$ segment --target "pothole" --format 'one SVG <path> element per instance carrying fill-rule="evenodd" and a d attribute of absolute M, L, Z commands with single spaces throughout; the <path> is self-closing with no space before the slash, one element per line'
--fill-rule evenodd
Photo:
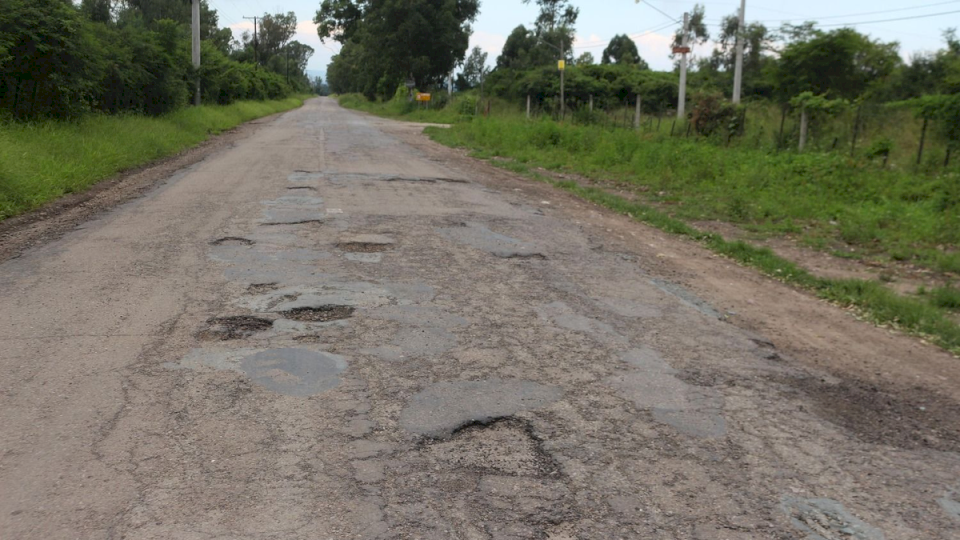
<path fill-rule="evenodd" d="M 273 323 L 271 320 L 253 316 L 230 316 L 226 317 L 211 318 L 207 322 L 208 326 L 198 333 L 198 337 L 202 339 L 225 341 L 245 338 L 259 332 L 264 331 L 272 327 Z"/>
<path fill-rule="evenodd" d="M 493 255 L 499 258 L 506 259 L 527 259 L 544 260 L 547 258 L 544 254 L 535 252 L 494 252 Z"/>
<path fill-rule="evenodd" d="M 807 539 L 832 540 L 883 540 L 885 536 L 881 530 L 873 527 L 854 516 L 840 503 L 834 500 L 825 498 L 803 499 L 786 496 L 781 501 L 781 508 L 789 516 L 794 527 L 800 531 L 807 534 Z"/>
<path fill-rule="evenodd" d="M 293 337 L 293 340 L 299 343 L 319 343 L 323 340 L 322 336 L 317 335 L 313 334 L 307 334 L 303 335 L 298 335 Z"/>
<path fill-rule="evenodd" d="M 274 222 L 266 222 L 262 225 L 269 226 L 294 225 L 313 224 L 322 224 L 324 220 L 318 219 L 309 219 L 305 220 L 288 221 Z"/>
<path fill-rule="evenodd" d="M 288 190 L 303 190 L 316 191 L 318 190 L 314 187 L 310 186 L 293 186 L 285 188 Z"/>
<path fill-rule="evenodd" d="M 378 253 L 386 251 L 391 248 L 391 244 L 383 243 L 359 242 L 342 242 L 337 245 L 338 248 L 345 252 L 358 253 Z"/>
<path fill-rule="evenodd" d="M 222 245 L 238 245 L 249 246 L 255 244 L 255 242 L 246 238 L 230 236 L 231 237 L 223 237 L 215 240 L 210 243 L 213 245 L 219 246 Z"/>
<path fill-rule="evenodd" d="M 556 462 L 542 447 L 542 442 L 534 433 L 528 422 L 512 417 L 503 417 L 487 421 L 469 423 L 455 430 L 449 439 L 434 443 L 425 448 L 425 452 L 432 458 L 458 470 L 465 469 L 472 469 L 482 473 L 490 473 L 513 476 L 548 477 L 560 475 L 560 467 Z"/>
<path fill-rule="evenodd" d="M 338 305 L 323 305 L 314 307 L 299 307 L 287 310 L 280 313 L 283 316 L 288 319 L 304 322 L 326 322 L 343 319 L 351 317 L 355 310 L 354 306 Z"/>
<path fill-rule="evenodd" d="M 275 282 L 268 283 L 261 283 L 251 284 L 247 289 L 247 294 L 262 294 L 273 291 L 279 288 L 279 284 Z"/>

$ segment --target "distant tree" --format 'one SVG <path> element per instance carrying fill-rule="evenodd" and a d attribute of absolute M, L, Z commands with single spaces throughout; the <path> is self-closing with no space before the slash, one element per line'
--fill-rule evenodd
<path fill-rule="evenodd" d="M 111 22 L 111 0 L 82 0 L 80 7 L 81 12 L 90 20 L 96 22 Z"/>
<path fill-rule="evenodd" d="M 537 39 L 533 32 L 528 31 L 524 25 L 520 25 L 513 30 L 508 36 L 501 53 L 498 57 L 496 62 L 497 68 L 502 69 L 510 68 L 519 69 L 525 69 L 531 66 L 530 58 L 531 52 L 537 45 Z"/>
<path fill-rule="evenodd" d="M 642 69 L 649 69 L 648 65 L 640 56 L 635 42 L 628 35 L 620 34 L 613 37 L 602 53 L 601 64 L 608 64 L 613 63 L 627 65 L 637 65 Z"/>
<path fill-rule="evenodd" d="M 285 14 L 264 14 L 261 18 L 259 31 L 257 36 L 258 42 L 257 46 L 261 62 L 265 64 L 274 56 L 281 53 L 296 32 L 297 18 L 294 12 L 289 12 Z"/>
<path fill-rule="evenodd" d="M 864 95 L 868 90 L 881 86 L 902 63 L 897 42 L 884 43 L 870 38 L 850 28 L 842 28 L 828 32 L 816 31 L 810 39 L 791 42 L 782 50 L 776 71 L 775 80 L 779 97 L 784 101 L 807 91 L 833 99 L 840 98 L 852 100 Z"/>
<path fill-rule="evenodd" d="M 364 93 L 371 97 L 377 94 L 392 95 L 399 84 L 410 77 L 422 88 L 441 82 L 463 59 L 468 46 L 472 23 L 479 10 L 479 0 L 376 0 L 324 0 L 314 19 L 321 40 L 331 39 L 352 47 L 351 56 L 358 56 L 361 64 L 345 69 L 335 68 L 339 76 L 362 77 L 363 81 L 357 81 L 348 86 L 362 86 Z M 328 74 L 332 87 L 334 79 Z"/>
<path fill-rule="evenodd" d="M 457 81 L 458 88 L 465 90 L 477 87 L 481 84 L 483 78 L 487 72 L 486 61 L 487 63 L 488 54 L 484 52 L 478 47 L 474 47 L 465 62 L 460 76 Z"/>
<path fill-rule="evenodd" d="M 575 60 L 575 65 L 580 66 L 587 66 L 595 64 L 595 59 L 591 52 L 584 52 Z"/>

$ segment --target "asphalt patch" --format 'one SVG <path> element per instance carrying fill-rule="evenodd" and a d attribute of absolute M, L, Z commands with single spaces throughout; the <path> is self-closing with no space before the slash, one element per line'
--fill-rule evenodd
<path fill-rule="evenodd" d="M 280 312 L 282 316 L 288 319 L 304 322 L 326 322 L 344 319 L 351 317 L 356 309 L 352 306 L 332 304 L 312 307 L 299 307 Z"/>
<path fill-rule="evenodd" d="M 851 432 L 865 442 L 885 445 L 911 450 L 927 448 L 947 452 L 960 452 L 960 403 L 939 395 L 926 388 L 916 387 L 898 389 L 871 384 L 851 379 L 840 379 L 839 383 L 833 384 L 817 377 L 778 379 L 783 383 L 806 394 L 815 404 L 814 412 L 819 416 Z"/>
<path fill-rule="evenodd" d="M 227 245 L 235 245 L 250 246 L 256 243 L 252 240 L 241 237 L 234 237 L 225 237 L 217 239 L 211 242 L 211 244 L 216 246 Z"/>
<path fill-rule="evenodd" d="M 252 316 L 230 316 L 228 317 L 222 317 L 212 318 L 207 321 L 207 327 L 202 330 L 198 333 L 198 338 L 208 340 L 226 341 L 246 338 L 256 333 L 270 329 L 273 325 L 273 321 L 263 318 Z"/>

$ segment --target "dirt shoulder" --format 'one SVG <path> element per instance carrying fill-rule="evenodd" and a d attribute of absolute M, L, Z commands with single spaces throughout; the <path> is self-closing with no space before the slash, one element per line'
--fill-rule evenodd
<path fill-rule="evenodd" d="M 694 292 L 721 312 L 730 323 L 768 338 L 784 359 L 848 381 L 850 386 L 886 396 L 898 396 L 907 410 L 914 403 L 925 412 L 930 408 L 919 404 L 924 395 L 936 400 L 932 393 L 955 402 L 960 400 L 960 360 L 939 348 L 916 338 L 860 320 L 852 313 L 719 256 L 694 242 L 668 234 L 583 200 L 553 187 L 498 168 L 485 161 L 469 157 L 466 150 L 451 149 L 430 140 L 418 127 L 385 122 L 383 127 L 429 157 L 455 169 L 462 169 L 494 189 L 522 191 L 533 199 L 551 202 L 550 208 L 591 229 L 607 240 L 604 250 L 619 251 L 636 255 L 640 266 L 652 274 L 664 276 Z M 870 400 L 859 399 L 865 413 L 871 409 Z"/>
<path fill-rule="evenodd" d="M 140 196 L 160 183 L 168 180 L 179 171 L 191 166 L 253 134 L 264 124 L 268 123 L 283 113 L 272 115 L 251 121 L 217 135 L 198 145 L 182 152 L 124 172 L 96 184 L 83 192 L 71 194 L 48 203 L 33 211 L 0 221 L 0 262 L 18 257 L 27 249 L 45 244 L 57 239 L 87 221 L 117 206 Z"/>

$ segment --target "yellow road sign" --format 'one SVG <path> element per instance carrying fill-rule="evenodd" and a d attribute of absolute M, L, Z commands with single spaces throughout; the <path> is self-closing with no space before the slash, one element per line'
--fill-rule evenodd
<path fill-rule="evenodd" d="M 564 71 L 565 69 L 565 60 L 559 60 L 558 63 L 558 68 L 560 71 Z"/>
<path fill-rule="evenodd" d="M 426 102 L 431 101 L 431 94 L 429 93 L 417 93 L 416 96 L 416 100 Z"/>

